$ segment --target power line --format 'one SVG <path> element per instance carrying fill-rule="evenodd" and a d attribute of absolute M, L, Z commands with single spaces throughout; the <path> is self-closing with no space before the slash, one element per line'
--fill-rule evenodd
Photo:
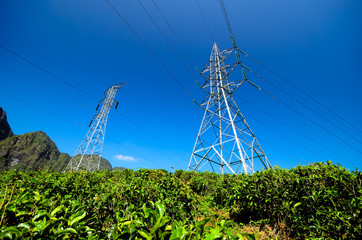
<path fill-rule="evenodd" d="M 219 0 L 220 7 L 221 7 L 225 22 L 227 26 L 230 38 L 232 41 L 234 47 L 236 47 L 236 43 L 234 39 L 234 37 L 231 26 L 228 16 L 223 0 Z"/>
<path fill-rule="evenodd" d="M 193 74 L 182 59 L 177 52 L 165 35 L 161 29 L 153 18 L 141 2 L 140 0 L 136 0 L 143 9 L 151 20 L 153 24 L 154 24 L 165 40 L 174 53 L 182 64 L 187 70 L 191 76 L 195 81 L 197 81 Z"/>
<path fill-rule="evenodd" d="M 288 156 L 298 161 L 299 161 L 299 159 L 287 152 L 271 143 L 267 141 L 259 136 L 258 139 L 262 141 L 267 144 L 276 149 L 280 152 L 287 156 Z M 302 160 L 308 164 L 308 162 L 306 162 L 303 158 Z"/>
<path fill-rule="evenodd" d="M 293 139 L 288 136 L 280 131 L 275 129 L 268 125 L 262 122 L 256 118 L 253 117 L 249 115 L 248 118 L 254 119 L 255 122 L 259 122 L 259 123 L 276 132 L 280 135 L 299 146 L 303 148 L 317 156 L 321 158 L 321 159 L 325 158 L 323 156 L 310 149 L 304 145 Z"/>
<path fill-rule="evenodd" d="M 169 23 L 165 16 L 160 9 L 156 3 L 155 0 L 152 0 L 156 8 L 168 26 L 170 30 L 173 34 L 175 37 L 177 41 L 180 45 L 187 56 L 188 58 L 195 67 L 197 67 L 195 63 L 186 49 L 180 40 L 178 36 L 173 29 Z"/>
<path fill-rule="evenodd" d="M 195 0 L 196 3 L 200 12 L 204 22 L 207 28 L 209 34 L 213 42 L 215 42 L 215 38 L 214 38 L 208 23 L 205 16 L 199 3 L 198 0 Z"/>
<path fill-rule="evenodd" d="M 160 28 L 154 20 L 150 14 L 139 0 L 137 0 L 138 2 L 147 14 L 150 19 L 160 32 L 168 44 L 177 56 L 182 63 L 187 69 L 192 76 L 194 78 L 192 74 L 182 60 L 177 53 Z M 144 131 L 141 127 L 140 129 Z M 307 147 L 303 146 L 301 146 L 305 148 Z"/>
<path fill-rule="evenodd" d="M 259 107 L 243 98 L 239 96 L 236 96 L 240 99 L 257 109 L 275 120 L 291 129 L 296 132 L 302 135 L 307 138 L 311 141 L 327 150 L 332 153 L 341 158 L 347 161 L 344 157 L 327 147 L 318 142 L 308 135 L 300 131 L 289 124 L 286 123 L 280 120 L 276 117 L 268 113 Z"/>
<path fill-rule="evenodd" d="M 96 98 L 90 95 L 79 88 L 68 82 L 50 72 L 45 69 L 34 63 L 22 56 L 7 48 L 1 44 L 0 43 L 0 47 L 10 53 L 16 56 L 26 62 L 38 69 L 50 76 L 60 81 L 74 89 L 75 89 L 93 99 L 97 100 Z"/>
<path fill-rule="evenodd" d="M 80 125 L 78 123 L 71 120 L 63 116 L 56 113 L 52 112 L 40 107 L 33 105 L 28 102 L 22 100 L 18 98 L 8 95 L 8 94 L 1 91 L 0 90 L 0 94 L 1 94 L 9 98 L 31 107 L 42 111 L 48 113 L 48 114 L 56 116 L 58 118 L 62 118 L 62 119 L 70 122 L 76 125 Z"/>
<path fill-rule="evenodd" d="M 59 95 L 60 95 L 71 100 L 72 101 L 77 103 L 88 109 L 91 109 L 86 105 L 84 105 L 77 100 L 68 96 L 65 95 L 61 92 L 52 88 L 51 88 L 44 84 L 39 81 L 35 80 L 24 74 L 12 68 L 7 65 L 0 62 L 0 65 L 5 68 L 33 82 L 56 93 Z"/>
<path fill-rule="evenodd" d="M 306 116 L 299 111 L 285 103 L 278 99 L 276 99 L 277 101 L 286 107 L 297 113 L 305 118 L 316 125 L 317 126 L 325 131 L 339 140 L 344 143 L 348 146 L 361 154 L 362 154 L 362 152 L 358 149 L 353 146 L 352 145 L 341 138 L 324 127 L 320 124 L 319 124 L 310 118 Z"/>
<path fill-rule="evenodd" d="M 182 84 L 167 67 L 156 54 L 141 37 L 126 20 L 108 0 L 105 0 L 113 10 L 122 20 L 130 29 L 137 37 L 148 50 L 152 55 L 159 63 L 168 73 L 177 83 L 182 90 L 195 102 L 194 98 L 192 96 L 185 88 Z"/>
<path fill-rule="evenodd" d="M 352 127 L 359 132 L 362 133 L 362 130 L 355 126 L 344 118 L 338 114 L 336 113 L 324 104 L 322 103 L 312 96 L 298 87 L 294 84 L 283 77 L 264 64 L 260 62 L 252 57 L 247 53 L 245 51 L 241 51 L 245 54 L 244 55 L 248 57 L 255 62 L 260 65 L 267 70 L 282 80 L 287 83 L 291 86 L 296 89 L 300 92 L 314 101 L 324 108 L 337 117 Z"/>
<path fill-rule="evenodd" d="M 261 78 L 261 79 L 274 87 L 288 96 L 296 101 L 300 104 L 314 113 L 323 119 L 328 122 L 341 131 L 355 140 L 361 144 L 362 144 L 362 142 L 358 139 L 339 126 L 334 123 L 330 120 L 303 102 L 292 95 L 275 84 L 274 83 L 267 80 L 258 74 L 254 72 L 251 69 L 251 72 L 255 73 L 257 77 Z"/>
<path fill-rule="evenodd" d="M 310 118 L 306 116 L 302 113 L 289 105 L 283 102 L 279 99 L 277 98 L 273 98 L 277 101 L 288 108 L 297 113 L 314 124 L 328 133 L 341 141 L 353 149 L 361 154 L 362 154 L 362 152 L 358 149 L 338 136 L 330 131 L 326 128 L 324 127 L 320 124 L 316 122 Z M 251 70 L 250 71 L 258 77 L 264 79 L 262 80 L 266 81 L 265 78 L 263 78 L 258 74 Z M 283 91 L 285 90 L 280 90 Z M 269 81 L 268 83 L 270 83 Z"/>

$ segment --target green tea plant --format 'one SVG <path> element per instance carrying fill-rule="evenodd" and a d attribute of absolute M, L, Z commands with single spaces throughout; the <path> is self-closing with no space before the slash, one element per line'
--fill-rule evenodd
<path fill-rule="evenodd" d="M 76 172 L 58 173 L 46 171 L 34 172 L 6 171 L 0 174 L 0 239 L 180 239 L 256 239 L 259 234 L 241 230 L 249 224 L 268 229 L 272 226 L 280 239 L 326 238 L 331 239 L 362 239 L 362 176 L 358 170 L 351 172 L 340 166 L 328 162 L 300 166 L 287 170 L 279 168 L 270 169 L 252 174 L 222 175 L 206 172 L 197 173 L 178 170 L 173 174 L 163 170 L 151 170 L 143 169 L 135 171 L 127 169 L 122 171 Z"/>

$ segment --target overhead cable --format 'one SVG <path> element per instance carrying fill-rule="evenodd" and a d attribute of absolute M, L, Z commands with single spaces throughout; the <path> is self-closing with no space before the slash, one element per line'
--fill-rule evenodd
<path fill-rule="evenodd" d="M 291 86 L 296 89 L 300 92 L 314 101 L 327 110 L 335 116 L 349 125 L 359 132 L 362 133 L 362 130 L 357 127 L 338 114 L 322 103 L 314 97 L 309 94 L 285 78 L 280 75 L 264 64 L 260 62 L 254 58 L 244 51 L 243 50 L 244 55 L 264 68 Z"/>
<path fill-rule="evenodd" d="M 34 63 L 22 56 L 7 48 L 1 44 L 0 43 L 0 47 L 5 50 L 21 59 L 26 62 L 40 70 L 50 76 L 60 81 L 74 89 L 93 99 L 97 100 L 96 98 L 85 92 L 79 88 L 68 82 L 50 72 L 45 69 Z"/>
<path fill-rule="evenodd" d="M 203 12 L 201 7 L 198 1 L 199 0 L 195 0 L 196 3 L 203 19 L 206 26 L 209 34 L 213 42 L 215 42 L 215 38 L 214 38 L 208 23 Z"/>
<path fill-rule="evenodd" d="M 327 118 L 303 102 L 292 95 L 275 84 L 274 83 L 267 80 L 257 73 L 251 70 L 249 70 L 259 78 L 271 85 L 288 96 L 296 101 L 300 104 L 314 113 L 341 131 L 355 140 L 361 144 L 362 144 L 362 142 L 358 139 L 349 133 L 344 129 L 337 125 Z M 279 101 L 281 100 L 276 99 Z"/>
<path fill-rule="evenodd" d="M 187 70 L 188 72 L 195 81 L 197 81 L 190 69 L 189 69 L 185 63 L 179 55 L 175 49 L 165 35 L 161 29 L 150 14 L 141 2 L 140 0 L 136 0 L 146 13 L 152 22 L 161 34 L 167 43 L 179 60 L 182 64 Z"/>
<path fill-rule="evenodd" d="M 176 82 L 179 86 L 191 99 L 191 100 L 195 102 L 195 100 L 192 96 L 185 88 L 182 84 L 175 76 L 167 67 L 156 54 L 141 37 L 128 22 L 108 0 L 105 0 L 113 10 L 122 20 L 130 29 L 137 37 L 148 50 L 152 55 L 159 63 L 168 73 Z"/>
<path fill-rule="evenodd" d="M 219 0 L 220 7 L 221 7 L 225 22 L 227 26 L 230 38 L 232 41 L 234 47 L 236 47 L 236 43 L 235 41 L 233 32 L 231 26 L 227 12 L 224 4 L 223 0 Z"/>
<path fill-rule="evenodd" d="M 173 29 L 165 16 L 162 12 L 161 10 L 156 3 L 155 0 L 152 0 L 156 8 L 168 26 L 170 30 L 185 53 L 192 64 L 196 67 L 197 67 L 196 63 L 195 63 L 190 55 L 180 40 L 178 36 Z"/>
<path fill-rule="evenodd" d="M 251 106 L 252 106 L 270 117 L 282 124 L 296 132 L 305 137 L 316 144 L 322 147 L 330 152 L 334 154 L 338 157 L 344 160 L 349 161 L 343 157 L 343 156 L 339 154 L 322 144 L 317 141 L 313 138 L 301 131 L 297 129 L 291 125 L 281 120 L 269 113 L 268 113 L 262 109 L 244 98 L 240 97 L 242 96 L 237 96 L 237 97 Z"/>
<path fill-rule="evenodd" d="M 325 160 L 325 157 L 324 157 L 318 153 L 307 147 L 299 142 L 288 136 L 280 131 L 275 129 L 268 125 L 262 122 L 256 118 L 252 117 L 253 116 L 248 115 L 248 118 L 254 119 L 255 122 L 259 122 L 259 123 L 276 132 L 280 135 L 292 142 L 301 147 L 305 149 L 310 152 L 319 157 L 323 160 Z"/>

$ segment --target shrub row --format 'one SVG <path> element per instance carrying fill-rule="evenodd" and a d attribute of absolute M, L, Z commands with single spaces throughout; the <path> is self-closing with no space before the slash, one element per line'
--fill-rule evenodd
<path fill-rule="evenodd" d="M 358 171 L 351 172 L 339 165 L 335 165 L 330 162 L 324 163 L 317 163 L 305 166 L 300 166 L 287 170 L 279 168 L 275 168 L 255 173 L 251 175 L 218 175 L 214 173 L 197 173 L 177 171 L 175 175 L 187 182 L 193 191 L 199 195 L 208 196 L 209 202 L 215 204 L 217 208 L 227 210 L 234 221 L 243 223 L 256 222 L 275 225 L 282 223 L 291 229 L 292 237 L 322 237 L 340 239 L 345 237 L 357 239 L 362 237 L 362 173 Z"/>
<path fill-rule="evenodd" d="M 234 232 L 242 224 L 255 223 L 262 225 L 280 226 L 281 223 L 289 229 L 291 238 L 308 238 L 357 239 L 362 238 L 362 177 L 360 171 L 351 172 L 340 166 L 327 162 L 298 167 L 288 170 L 276 168 L 251 174 L 223 175 L 208 172 L 198 173 L 178 170 L 173 174 L 163 170 L 131 170 L 115 171 L 55 173 L 51 172 L 25 172 L 11 171 L 2 173 L 0 181 L 0 238 L 35 238 L 122 239 L 180 239 L 187 236 L 191 239 L 240 239 L 256 237 Z M 207 213 L 216 210 L 221 210 L 218 216 Z"/>

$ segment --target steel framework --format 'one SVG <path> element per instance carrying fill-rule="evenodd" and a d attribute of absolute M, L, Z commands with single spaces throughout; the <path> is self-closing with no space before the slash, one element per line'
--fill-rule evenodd
<path fill-rule="evenodd" d="M 123 83 L 112 86 L 105 91 L 106 96 L 98 105 L 96 111 L 98 110 L 100 105 L 102 105 L 101 109 L 98 111 L 89 124 L 90 128 L 77 149 L 74 155 L 68 164 L 65 171 L 76 171 L 80 170 L 93 171 L 100 170 L 101 157 L 105 135 L 106 128 L 108 116 L 110 110 L 114 105 L 118 106 L 118 101 L 115 101 L 114 98 L 118 90 L 122 87 L 124 83 Z"/>
<path fill-rule="evenodd" d="M 209 61 L 200 74 L 206 78 L 205 84 L 199 86 L 208 94 L 199 106 L 205 110 L 202 121 L 188 166 L 188 170 L 192 170 L 196 171 L 208 167 L 214 172 L 235 174 L 243 172 L 250 173 L 254 173 L 254 160 L 260 160 L 265 168 L 270 168 L 271 165 L 253 133 L 239 109 L 232 96 L 232 95 L 243 83 L 247 82 L 257 87 L 254 83 L 250 82 L 246 77 L 244 69 L 245 67 L 239 60 L 237 47 L 220 52 L 216 43 L 214 43 Z M 242 70 L 243 79 L 234 82 L 228 80 L 230 73 L 237 70 Z M 237 62 L 229 64 L 224 63 L 233 52 L 236 56 Z"/>

